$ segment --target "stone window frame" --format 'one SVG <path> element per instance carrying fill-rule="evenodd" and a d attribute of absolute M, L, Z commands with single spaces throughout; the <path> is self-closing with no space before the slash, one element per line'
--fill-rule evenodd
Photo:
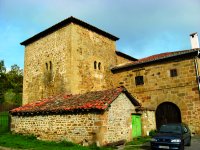
<path fill-rule="evenodd" d="M 94 61 L 94 70 L 101 70 L 102 68 L 102 63 L 100 62 Z"/>

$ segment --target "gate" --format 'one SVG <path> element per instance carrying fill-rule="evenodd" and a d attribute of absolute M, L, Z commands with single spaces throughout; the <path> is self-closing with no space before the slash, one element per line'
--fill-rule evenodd
<path fill-rule="evenodd" d="M 0 133 L 2 133 L 10 131 L 10 116 L 8 112 L 0 112 Z"/>
<path fill-rule="evenodd" d="M 136 137 L 141 136 L 141 116 L 139 115 L 132 115 L 132 137 Z"/>
<path fill-rule="evenodd" d="M 6 103 L 4 104 L 0 104 L 0 133 L 6 132 L 10 131 L 10 119 L 9 110 L 10 110 L 17 107 L 16 105 L 6 104 Z"/>
<path fill-rule="evenodd" d="M 165 102 L 161 104 L 157 107 L 156 112 L 156 125 L 158 130 L 162 124 L 173 123 L 181 123 L 181 115 L 180 110 L 177 105 L 173 104 L 175 103 L 167 102 Z"/>

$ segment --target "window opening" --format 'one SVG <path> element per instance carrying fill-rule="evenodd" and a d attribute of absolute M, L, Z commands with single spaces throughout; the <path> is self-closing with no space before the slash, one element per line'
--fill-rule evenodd
<path fill-rule="evenodd" d="M 101 63 L 99 61 L 98 66 L 99 71 L 101 68 Z"/>
<path fill-rule="evenodd" d="M 96 69 L 97 62 L 95 60 L 94 63 L 94 69 Z"/>
<path fill-rule="evenodd" d="M 46 70 L 48 70 L 48 63 L 46 63 Z"/>
<path fill-rule="evenodd" d="M 144 83 L 144 81 L 143 76 L 136 76 L 135 78 L 135 82 L 136 86 L 139 85 L 143 85 Z"/>
<path fill-rule="evenodd" d="M 171 69 L 170 72 L 170 76 L 172 77 L 176 77 L 177 75 L 177 69 Z"/>
<path fill-rule="evenodd" d="M 52 70 L 52 62 L 50 60 L 50 70 Z"/>

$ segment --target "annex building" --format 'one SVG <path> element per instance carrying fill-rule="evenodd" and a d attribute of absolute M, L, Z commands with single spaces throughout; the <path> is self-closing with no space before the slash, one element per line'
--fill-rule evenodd
<path fill-rule="evenodd" d="M 99 145 L 104 145 L 122 140 L 130 141 L 132 137 L 143 135 L 148 135 L 150 131 L 160 127 L 160 124 L 174 122 L 184 122 L 188 124 L 193 134 L 200 134 L 200 116 L 199 81 L 200 67 L 198 38 L 196 33 L 190 35 L 192 43 L 192 49 L 165 53 L 155 55 L 141 59 L 134 58 L 116 50 L 116 42 L 119 38 L 78 19 L 70 17 L 39 33 L 21 43 L 25 48 L 24 80 L 23 85 L 23 106 L 10 111 L 12 116 L 11 129 L 15 133 L 32 134 L 36 136 L 40 139 L 49 140 L 66 140 L 85 145 L 95 143 Z"/>

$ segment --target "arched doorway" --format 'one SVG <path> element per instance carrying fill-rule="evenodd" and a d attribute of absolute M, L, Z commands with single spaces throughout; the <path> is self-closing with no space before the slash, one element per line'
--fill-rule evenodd
<path fill-rule="evenodd" d="M 167 102 L 163 102 L 165 103 L 162 103 L 157 107 L 156 112 L 156 125 L 158 130 L 162 124 L 171 123 L 181 123 L 181 115 L 180 110 L 177 105 L 173 104 L 175 103 Z"/>

